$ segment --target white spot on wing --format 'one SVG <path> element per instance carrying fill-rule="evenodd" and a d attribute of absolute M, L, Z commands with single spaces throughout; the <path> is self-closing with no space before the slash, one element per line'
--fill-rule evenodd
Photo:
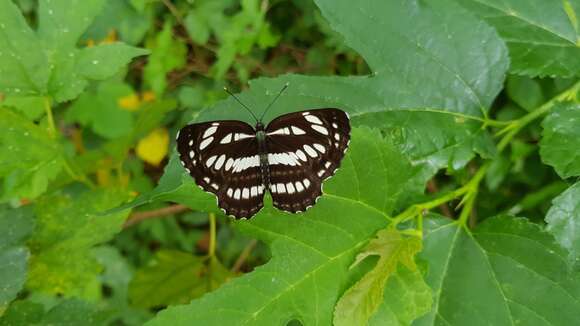
<path fill-rule="evenodd" d="M 286 193 L 286 189 L 284 184 L 280 183 L 278 183 L 277 186 L 277 192 L 280 193 Z"/>
<path fill-rule="evenodd" d="M 322 177 L 322 174 L 323 176 L 326 170 L 323 169 L 319 171 L 318 174 L 319 177 Z"/>
<path fill-rule="evenodd" d="M 221 168 L 224 163 L 226 158 L 225 154 L 222 154 L 218 159 L 215 164 L 214 168 L 217 170 L 221 169 Z"/>
<path fill-rule="evenodd" d="M 200 143 L 199 148 L 201 150 L 205 149 L 206 147 L 210 145 L 214 138 L 215 137 L 210 137 L 205 139 Z"/>
<path fill-rule="evenodd" d="M 311 184 L 309 179 L 305 179 L 304 178 L 303 183 L 305 187 L 305 188 L 309 188 L 310 184 Z"/>
<path fill-rule="evenodd" d="M 304 188 L 303 184 L 299 181 L 295 182 L 297 192 L 301 192 L 305 189 Z"/>
<path fill-rule="evenodd" d="M 325 164 L 325 168 L 329 169 L 328 168 L 332 165 L 331 164 L 330 162 L 326 162 Z"/>
<path fill-rule="evenodd" d="M 233 164 L 234 164 L 234 160 L 233 158 L 229 158 L 226 163 L 225 166 L 225 170 L 228 171 L 229 171 Z"/>
<path fill-rule="evenodd" d="M 193 159 L 194 155 L 195 157 L 195 153 L 192 149 L 189 153 L 190 159 Z"/>
<path fill-rule="evenodd" d="M 317 117 L 313 115 L 305 115 L 305 119 L 309 122 L 316 124 L 322 125 L 323 124 L 321 120 Z"/>
<path fill-rule="evenodd" d="M 237 188 L 234 193 L 233 197 L 235 198 L 233 199 L 239 200 L 240 198 L 240 194 L 241 192 L 239 188 Z"/>
<path fill-rule="evenodd" d="M 253 135 L 246 134 L 240 133 L 238 134 L 236 134 L 239 140 L 248 138 L 252 138 L 255 136 Z"/>
<path fill-rule="evenodd" d="M 334 136 L 335 140 L 338 141 L 340 140 L 340 135 L 337 133 L 335 133 Z"/>
<path fill-rule="evenodd" d="M 306 134 L 306 132 L 300 128 L 295 126 L 291 126 L 292 133 L 295 135 L 301 135 Z"/>
<path fill-rule="evenodd" d="M 317 152 L 310 146 L 306 144 L 303 147 L 308 155 L 314 158 L 317 157 Z"/>
<path fill-rule="evenodd" d="M 217 131 L 217 127 L 215 126 L 211 126 L 213 127 L 209 127 L 204 133 L 202 137 L 205 138 L 206 138 L 212 135 Z"/>
<path fill-rule="evenodd" d="M 210 178 L 209 177 L 205 177 L 204 180 L 207 184 L 208 183 L 210 182 Z"/>
<path fill-rule="evenodd" d="M 301 160 L 306 162 L 307 160 L 307 158 L 305 154 L 302 150 L 298 149 L 296 152 L 296 154 Z"/>
<path fill-rule="evenodd" d="M 332 127 L 336 129 L 337 127 L 338 129 L 338 126 L 334 121 L 332 124 Z"/>
<path fill-rule="evenodd" d="M 243 188 L 242 193 L 242 198 L 245 199 L 249 199 L 250 192 L 248 188 Z"/>
<path fill-rule="evenodd" d="M 212 156 L 206 161 L 206 165 L 208 168 L 212 166 L 212 165 L 215 161 L 217 157 L 218 156 L 214 155 Z"/>
<path fill-rule="evenodd" d="M 258 193 L 258 187 L 256 186 L 252 186 L 250 192 L 251 197 L 256 197 Z"/>
<path fill-rule="evenodd" d="M 232 133 L 229 133 L 225 136 L 224 136 L 220 142 L 220 144 L 227 144 L 231 142 L 232 138 Z"/>
<path fill-rule="evenodd" d="M 324 154 L 325 152 L 326 151 L 324 146 L 320 144 L 316 143 L 312 145 L 319 151 Z"/>
<path fill-rule="evenodd" d="M 289 194 L 293 194 L 295 191 L 294 185 L 290 182 L 291 183 L 287 183 L 286 186 L 287 191 Z"/>
<path fill-rule="evenodd" d="M 328 135 L 328 130 L 323 126 L 315 125 L 311 125 L 311 128 L 322 134 L 327 135 Z"/>
<path fill-rule="evenodd" d="M 231 198 L 233 195 L 233 190 L 232 188 L 228 188 L 227 192 L 227 196 Z"/>
<path fill-rule="evenodd" d="M 190 145 L 188 146 L 192 146 L 194 142 L 193 140 L 190 140 L 188 144 Z"/>

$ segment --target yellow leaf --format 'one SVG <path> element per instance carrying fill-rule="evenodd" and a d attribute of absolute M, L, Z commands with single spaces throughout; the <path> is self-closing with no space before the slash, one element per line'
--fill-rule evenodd
<path fill-rule="evenodd" d="M 128 111 L 135 111 L 139 109 L 140 103 L 139 97 L 135 94 L 131 94 L 120 98 L 118 100 L 118 106 Z"/>
<path fill-rule="evenodd" d="M 137 156 L 146 162 L 155 166 L 159 165 L 164 158 L 168 154 L 169 138 L 169 134 L 166 128 L 159 128 L 154 130 L 148 135 L 139 141 L 136 150 Z"/>

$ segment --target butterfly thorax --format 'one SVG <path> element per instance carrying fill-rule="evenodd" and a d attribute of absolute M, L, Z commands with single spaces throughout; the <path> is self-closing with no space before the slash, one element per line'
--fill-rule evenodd
<path fill-rule="evenodd" d="M 264 126 L 261 122 L 257 122 L 255 127 L 256 131 L 256 140 L 258 144 L 258 153 L 260 161 L 260 166 L 262 177 L 263 178 L 262 183 L 265 187 L 265 188 L 269 189 L 270 179 L 269 165 L 268 158 L 268 152 L 266 142 L 266 135 Z"/>

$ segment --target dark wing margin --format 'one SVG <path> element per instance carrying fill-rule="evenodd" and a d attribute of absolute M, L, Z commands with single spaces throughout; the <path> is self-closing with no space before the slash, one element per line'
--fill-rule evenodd
<path fill-rule="evenodd" d="M 238 218 L 248 218 L 256 214 L 263 206 L 263 196 L 265 191 L 259 164 L 258 145 L 255 130 L 249 125 L 240 121 L 227 120 L 201 123 L 188 125 L 181 129 L 177 137 L 177 147 L 181 163 L 200 188 L 216 195 L 218 205 L 225 214 Z"/>
<path fill-rule="evenodd" d="M 322 194 L 322 182 L 333 175 L 339 167 L 348 147 L 350 140 L 350 124 L 348 114 L 340 109 L 327 108 L 329 109 L 315 109 L 292 113 L 280 116 L 269 123 L 266 129 L 266 139 L 270 176 L 269 188 L 272 195 L 274 206 L 282 210 L 294 213 L 304 211 L 315 204 L 317 200 Z"/>

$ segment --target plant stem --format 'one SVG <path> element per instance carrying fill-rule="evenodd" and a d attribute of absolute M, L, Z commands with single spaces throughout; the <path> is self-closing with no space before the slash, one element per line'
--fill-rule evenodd
<path fill-rule="evenodd" d="M 573 98 L 580 89 L 580 82 L 578 82 L 566 90 L 542 105 L 537 109 L 514 121 L 495 134 L 498 136 L 504 135 L 497 146 L 499 152 L 503 151 L 507 146 L 515 135 L 531 122 L 548 112 L 557 104 L 565 100 Z"/>
<path fill-rule="evenodd" d="M 51 105 L 51 98 L 49 97 L 45 97 L 44 100 L 44 106 L 47 118 L 49 135 L 51 138 L 55 138 L 57 134 L 57 130 L 55 126 L 52 110 Z"/>
<path fill-rule="evenodd" d="M 209 213 L 210 237 L 209 242 L 208 257 L 212 257 L 215 256 L 216 244 L 216 217 L 214 213 Z"/>

